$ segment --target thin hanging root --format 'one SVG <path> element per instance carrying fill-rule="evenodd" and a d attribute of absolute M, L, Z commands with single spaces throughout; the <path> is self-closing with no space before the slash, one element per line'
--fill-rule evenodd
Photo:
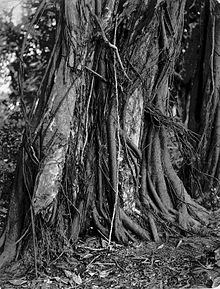
<path fill-rule="evenodd" d="M 133 236 L 126 230 L 125 233 L 129 241 L 132 241 L 130 242 L 134 243 L 138 240 Z"/>
<path fill-rule="evenodd" d="M 38 277 L 38 273 L 37 260 L 38 250 L 36 242 L 37 239 L 36 238 L 35 224 L 34 219 L 34 212 L 32 204 L 31 205 L 31 209 L 30 207 L 31 213 L 31 217 L 32 229 L 33 239 L 34 255 L 34 261 L 35 271 L 35 275 L 36 279 Z"/>
<path fill-rule="evenodd" d="M 75 212 L 76 212 L 72 219 L 71 230 L 71 239 L 74 244 L 77 240 L 80 232 L 80 224 L 82 220 L 81 219 L 83 208 L 83 203 L 81 200 L 81 202 L 78 209 L 75 206 Z"/>
<path fill-rule="evenodd" d="M 116 47 L 115 43 L 113 44 L 109 41 L 99 20 L 97 16 L 92 12 L 89 6 L 88 5 L 91 15 L 93 16 L 97 23 L 101 32 L 104 42 L 111 48 L 114 50 L 117 57 L 117 59 L 124 74 L 127 79 L 131 82 L 131 80 L 128 76 L 126 72 L 120 57 L 117 46 Z"/>
<path fill-rule="evenodd" d="M 185 230 L 187 230 L 188 216 L 187 208 L 185 203 L 181 203 L 183 204 L 180 204 L 179 211 L 179 225 Z"/>
<path fill-rule="evenodd" d="M 116 65 L 116 56 L 114 52 L 114 74 L 115 94 L 115 98 L 109 118 L 109 130 L 110 130 L 109 134 L 111 139 L 110 140 L 110 155 L 112 167 L 109 169 L 112 169 L 112 186 L 113 188 L 112 193 L 115 193 L 115 200 L 110 229 L 109 237 L 109 241 L 108 245 L 110 246 L 112 236 L 113 226 L 114 224 L 115 226 L 115 235 L 117 235 L 118 233 L 124 242 L 126 242 L 126 238 L 124 233 L 119 234 L 120 228 L 119 204 L 118 203 L 119 189 L 118 191 L 119 167 L 119 161 L 121 150 L 120 136 L 119 132 L 120 126 L 119 112 L 118 85 Z M 116 38 L 117 20 L 116 22 L 114 34 L 114 46 L 116 43 Z M 115 138 L 117 135 L 118 147 L 118 153 L 117 151 Z M 115 117 L 117 121 L 117 127 L 118 129 L 116 130 L 115 120 L 113 118 Z"/>
<path fill-rule="evenodd" d="M 85 69 L 86 69 L 92 73 L 96 76 L 100 78 L 100 79 L 106 83 L 108 83 L 108 81 L 101 75 L 95 71 L 86 66 L 85 65 Z"/>
<path fill-rule="evenodd" d="M 86 113 L 85 130 L 86 134 L 85 139 L 82 150 L 81 155 L 81 162 L 83 165 L 83 157 L 85 148 L 87 144 L 88 138 L 88 127 L 89 113 L 89 109 L 92 95 L 93 91 L 94 83 L 94 77 L 93 77 L 91 82 L 91 86 L 89 95 L 86 109 Z"/>
<path fill-rule="evenodd" d="M 132 220 L 123 210 L 124 209 L 120 209 L 120 215 L 122 222 L 127 229 L 128 229 L 135 234 L 135 235 L 144 240 L 150 240 L 150 236 L 148 232 L 145 230 L 139 225 Z"/>

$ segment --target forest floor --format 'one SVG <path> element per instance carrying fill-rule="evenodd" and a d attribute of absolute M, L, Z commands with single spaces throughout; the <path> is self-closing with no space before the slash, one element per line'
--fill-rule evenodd
<path fill-rule="evenodd" d="M 186 288 L 216 288 L 220 283 L 220 265 L 218 259 L 220 254 L 218 248 L 220 240 L 209 237 L 194 237 L 196 236 L 181 239 L 171 238 L 168 242 L 159 244 L 153 243 L 137 243 L 126 247 L 115 244 L 109 249 L 104 241 L 96 237 L 88 237 L 85 241 L 80 240 L 74 249 L 62 253 L 63 255 L 58 256 L 56 260 L 48 264 L 43 264 L 35 270 L 34 264 L 24 258 L 16 262 L 11 266 L 0 273 L 0 288 L 4 289 L 21 288 L 52 288 L 56 289 L 61 288 L 89 288 L 93 289 L 116 288 L 147 288 L 151 289 Z"/>
<path fill-rule="evenodd" d="M 25 256 L 14 263 L 9 267 L 0 272 L 0 289 L 23 288 L 51 288 L 55 289 L 80 288 L 102 289 L 106 288 L 149 288 L 153 289 L 184 288 L 216 288 L 220 283 L 220 238 L 218 225 L 220 221 L 215 220 L 215 236 L 211 234 L 205 237 L 191 236 L 177 238 L 169 236 L 166 242 L 162 242 L 158 244 L 151 242 L 146 243 L 140 242 L 127 246 L 123 246 L 113 243 L 109 249 L 106 240 L 96 236 L 88 236 L 80 240 L 73 249 L 69 248 L 64 248 L 62 253 L 54 258 L 49 262 L 43 259 L 34 262 L 32 257 L 27 252 Z M 15 169 L 17 153 L 21 139 L 23 123 L 20 120 L 19 110 L 9 105 L 0 105 L 0 219 L 0 236 L 3 231 L 7 212 L 9 191 L 13 182 L 13 177 Z"/>

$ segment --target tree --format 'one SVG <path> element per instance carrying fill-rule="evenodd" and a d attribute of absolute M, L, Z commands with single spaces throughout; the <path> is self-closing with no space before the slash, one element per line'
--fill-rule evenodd
<path fill-rule="evenodd" d="M 186 185 L 188 189 L 194 192 L 194 196 L 204 196 L 207 201 L 207 194 L 214 193 L 215 197 L 219 192 L 219 104 L 219 36 L 218 38 L 220 26 L 219 20 L 220 6 L 217 1 L 204 1 L 201 6 L 201 23 L 196 27 L 191 40 L 194 45 L 191 45 L 189 50 L 186 54 L 186 71 L 188 71 L 186 81 L 189 85 L 189 89 L 187 93 L 188 103 L 188 128 L 198 136 L 193 144 L 198 156 L 189 162 L 183 171 L 187 179 Z M 194 67 L 190 69 L 190 59 L 193 54 Z M 197 38 L 200 34 L 200 39 Z"/>
<path fill-rule="evenodd" d="M 39 247 L 45 243 L 44 233 L 48 236 L 57 236 L 56 241 L 75 243 L 80 235 L 92 226 L 111 243 L 112 239 L 122 243 L 138 238 L 158 241 L 166 231 L 180 232 L 197 231 L 208 222 L 209 212 L 191 198 L 171 159 L 170 144 L 177 146 L 179 141 L 179 153 L 189 151 L 195 140 L 194 134 L 173 116 L 170 108 L 174 69 L 180 51 L 183 28 L 185 1 L 138 1 L 105 1 L 101 6 L 100 1 L 74 1 L 60 1 L 58 25 L 54 47 L 34 103 L 26 120 L 26 127 L 18 163 L 16 180 L 12 194 L 7 226 L 2 244 L 3 252 L 0 258 L 0 267 L 14 258 L 18 249 L 17 240 L 27 232 L 28 225 L 31 221 L 35 253 L 37 257 L 37 239 Z M 46 5 L 46 1 L 42 1 L 35 17 L 37 20 Z M 213 5 L 217 5 L 215 1 L 209 1 Z M 183 159 L 187 155 L 182 153 Z"/>

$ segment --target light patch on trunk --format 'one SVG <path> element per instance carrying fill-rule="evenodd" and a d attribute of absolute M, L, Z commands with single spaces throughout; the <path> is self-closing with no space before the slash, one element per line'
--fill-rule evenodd
<path fill-rule="evenodd" d="M 136 88 L 130 97 L 128 101 L 125 119 L 125 129 L 128 136 L 138 148 L 140 136 L 141 124 L 143 108 L 143 97 L 142 92 L 140 88 Z"/>
<path fill-rule="evenodd" d="M 65 161 L 66 147 L 60 147 L 55 150 L 52 154 L 48 156 L 43 164 L 43 168 L 38 174 L 36 181 L 34 196 L 33 201 L 33 206 L 35 214 L 39 213 L 40 211 L 44 209 L 52 203 L 54 199 L 57 195 L 59 189 L 59 185 L 62 177 L 63 166 Z"/>

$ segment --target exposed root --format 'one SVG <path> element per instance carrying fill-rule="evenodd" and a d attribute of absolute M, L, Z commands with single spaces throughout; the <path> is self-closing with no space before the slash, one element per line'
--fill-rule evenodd
<path fill-rule="evenodd" d="M 167 208 L 172 208 L 173 206 L 169 195 L 168 194 L 167 188 L 164 176 L 164 173 L 161 161 L 161 151 L 159 135 L 159 128 L 155 127 L 154 128 L 153 139 L 152 148 L 152 152 L 151 165 L 152 169 L 151 170 L 152 180 L 154 184 L 154 185 L 157 189 L 158 194 L 161 200 L 161 203 Z"/>
<path fill-rule="evenodd" d="M 183 214 L 179 219 L 183 223 L 184 227 L 188 227 L 190 228 L 192 223 L 192 219 L 189 223 L 189 219 L 188 214 L 190 212 L 200 221 L 200 224 L 207 224 L 209 215 L 208 211 L 194 201 L 192 199 L 187 192 L 182 182 L 177 175 L 171 163 L 169 154 L 167 148 L 167 144 L 165 128 L 161 128 L 160 132 L 161 140 L 161 147 L 163 151 L 163 165 L 165 173 L 172 187 L 177 200 L 177 201 L 181 207 L 182 206 L 182 202 L 183 204 L 187 205 L 182 207 L 179 213 L 179 214 Z M 194 223 L 195 226 L 198 225 L 198 221 L 195 220 Z M 186 207 L 187 208 L 187 213 L 186 212 Z M 187 219 L 186 224 L 185 223 L 185 219 L 186 221 Z"/>
<path fill-rule="evenodd" d="M 0 257 L 0 268 L 2 268 L 8 265 L 15 259 L 16 255 L 16 246 L 12 244 L 11 243 L 11 247 L 8 243 L 8 245 L 1 254 Z"/>
<path fill-rule="evenodd" d="M 135 222 L 121 209 L 120 210 L 120 216 L 125 227 L 135 234 L 135 235 L 144 240 L 149 240 L 151 239 L 149 233 L 145 230 L 139 225 Z"/>
<path fill-rule="evenodd" d="M 152 232 L 153 238 L 155 242 L 159 242 L 160 238 L 159 237 L 158 232 L 154 219 L 153 215 L 150 213 L 148 214 L 150 227 Z"/>
<path fill-rule="evenodd" d="M 150 174 L 147 174 L 147 178 L 150 190 L 158 206 L 158 207 L 164 216 L 164 217 L 168 219 L 166 220 L 173 221 L 174 221 L 174 219 L 168 211 L 162 202 L 161 198 L 158 195 L 153 184 L 149 175 Z"/>
<path fill-rule="evenodd" d="M 97 229 L 98 230 L 107 238 L 108 238 L 108 234 L 109 232 L 107 228 L 105 227 L 107 226 L 102 225 L 101 222 L 98 212 L 95 205 L 93 205 L 93 211 L 92 209 L 93 218 L 95 225 Z"/>

